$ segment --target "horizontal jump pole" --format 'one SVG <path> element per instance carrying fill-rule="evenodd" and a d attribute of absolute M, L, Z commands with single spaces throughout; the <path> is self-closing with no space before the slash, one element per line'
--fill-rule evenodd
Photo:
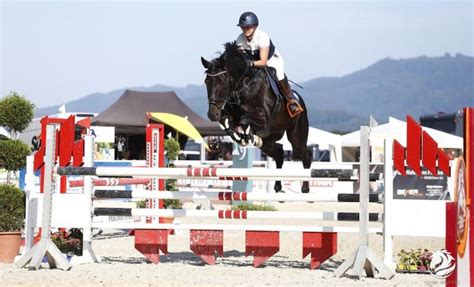
<path fill-rule="evenodd" d="M 208 218 L 231 219 L 300 219 L 323 220 L 346 221 L 359 221 L 359 213 L 343 212 L 300 212 L 292 211 L 288 212 L 276 211 L 256 211 L 234 210 L 198 210 L 176 209 L 160 209 L 138 208 L 110 208 L 103 207 L 99 208 L 94 208 L 94 216 L 122 216 L 143 217 L 147 217 L 151 216 L 160 217 L 191 218 Z M 368 221 L 379 222 L 383 221 L 382 215 L 378 213 L 370 213 Z"/>
<path fill-rule="evenodd" d="M 132 198 L 139 199 L 167 199 L 190 200 L 224 200 L 247 201 L 274 201 L 297 202 L 359 202 L 359 194 L 343 194 L 325 195 L 317 193 L 298 194 L 280 193 L 272 193 L 234 192 L 203 192 L 181 191 L 177 192 L 163 191 L 133 190 L 135 191 L 119 190 L 94 190 L 94 196 L 100 199 Z M 382 194 L 370 194 L 369 202 L 382 202 Z"/>
<path fill-rule="evenodd" d="M 117 186 L 132 185 L 136 185 L 140 184 L 147 185 L 150 183 L 151 179 L 143 178 L 105 178 L 101 179 L 94 179 L 92 182 L 93 186 Z M 69 186 L 72 187 L 83 187 L 84 185 L 84 181 L 82 180 L 70 180 L 69 182 Z"/>
<path fill-rule="evenodd" d="M 284 225 L 257 225 L 225 224 L 170 224 L 144 223 L 138 222 L 134 223 L 130 222 L 92 222 L 92 228 L 107 229 L 150 229 L 155 230 L 159 229 L 164 230 L 164 229 L 185 230 L 217 230 L 240 231 L 269 231 L 292 232 L 329 232 L 352 233 L 360 233 L 359 227 L 319 226 L 306 226 Z M 383 233 L 383 228 L 381 227 L 369 227 L 369 233 Z"/>
<path fill-rule="evenodd" d="M 104 178 L 96 179 L 92 180 L 92 186 L 117 186 L 139 184 L 143 184 L 145 185 L 150 184 L 151 178 L 142 178 Z M 177 183 L 176 186 L 179 187 L 186 187 L 190 188 L 192 187 L 197 188 L 220 189 L 232 189 L 232 185 L 206 184 L 180 183 Z M 77 180 L 69 180 L 69 187 L 84 187 L 84 180 L 79 179 Z"/>
<path fill-rule="evenodd" d="M 175 185 L 176 187 L 187 188 L 195 188 L 214 189 L 232 189 L 232 186 L 230 185 L 226 185 L 208 184 L 209 185 L 203 184 L 184 183 L 176 183 Z"/>
<path fill-rule="evenodd" d="M 174 166 L 180 168 L 193 168 L 197 167 L 208 168 L 233 168 L 233 164 L 225 163 L 209 163 L 203 162 L 205 163 L 197 164 L 175 163 Z M 253 162 L 252 167 L 258 167 L 262 168 L 266 167 L 266 164 L 264 163 L 254 163 Z"/>
<path fill-rule="evenodd" d="M 313 179 L 317 180 L 326 179 L 342 181 L 358 181 L 357 170 L 349 169 L 299 169 L 285 170 L 281 169 L 227 168 L 223 169 L 215 168 L 160 168 L 138 167 L 57 167 L 56 172 L 60 175 L 83 175 L 110 176 L 114 177 L 129 176 L 157 177 L 169 179 L 182 179 L 205 178 L 225 180 L 307 180 Z M 378 180 L 382 178 L 382 173 L 370 173 L 370 180 Z"/>

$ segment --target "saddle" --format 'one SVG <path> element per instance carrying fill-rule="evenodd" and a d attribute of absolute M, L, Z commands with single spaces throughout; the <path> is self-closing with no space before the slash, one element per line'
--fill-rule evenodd
<path fill-rule="evenodd" d="M 267 66 L 265 67 L 264 68 L 265 72 L 267 75 L 267 79 L 275 95 L 280 99 L 284 99 L 282 91 L 281 92 L 278 83 L 278 81 L 276 73 L 276 69 L 272 67 Z"/>
<path fill-rule="evenodd" d="M 269 83 L 271 88 L 276 96 L 280 99 L 283 99 L 283 93 L 280 89 L 278 84 L 278 80 L 275 68 L 267 66 L 263 67 L 264 70 L 267 75 L 267 79 Z M 257 53 L 257 55 L 252 54 L 249 50 L 245 50 L 245 55 L 247 59 L 254 60 L 258 60 L 261 58 L 260 57 Z"/>

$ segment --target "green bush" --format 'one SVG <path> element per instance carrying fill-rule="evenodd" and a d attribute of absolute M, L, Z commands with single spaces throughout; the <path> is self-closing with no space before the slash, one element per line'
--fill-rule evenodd
<path fill-rule="evenodd" d="M 164 148 L 166 152 L 165 156 L 168 161 L 168 162 L 172 162 L 177 159 L 180 152 L 180 145 L 178 141 L 175 138 L 171 137 L 172 138 L 167 138 L 164 142 Z"/>
<path fill-rule="evenodd" d="M 244 203 L 234 206 L 232 206 L 232 210 L 236 210 L 255 211 L 276 211 L 278 210 L 274 207 L 270 205 L 261 205 L 248 203 Z"/>
<path fill-rule="evenodd" d="M 140 200 L 135 202 L 136 204 L 136 208 L 146 208 L 146 200 Z"/>
<path fill-rule="evenodd" d="M 177 159 L 180 152 L 180 147 L 179 143 L 175 138 L 171 137 L 166 139 L 164 143 L 164 148 L 166 152 L 166 158 L 168 161 L 168 167 L 175 167 L 174 162 Z M 180 200 L 174 199 L 164 199 L 163 202 L 164 208 L 173 209 L 178 209 L 182 208 L 182 204 Z M 179 191 L 176 185 L 177 181 L 176 179 L 167 179 L 165 182 L 165 190 L 170 191 Z"/>
<path fill-rule="evenodd" d="M 175 167 L 174 162 L 177 158 L 180 152 L 180 147 L 179 143 L 176 139 L 171 137 L 164 141 L 165 156 L 168 162 L 166 167 Z M 178 209 L 182 208 L 182 204 L 180 200 L 176 199 L 163 199 L 163 208 L 167 209 Z M 177 181 L 176 179 L 166 179 L 165 182 L 165 191 L 179 191 L 176 185 Z M 137 208 L 146 208 L 146 200 L 137 202 Z"/>
<path fill-rule="evenodd" d="M 2 184 L 0 187 L 0 232 L 6 232 L 21 231 L 24 225 L 25 203 L 25 194 L 20 189 L 15 186 L 7 184 Z"/>
<path fill-rule="evenodd" d="M 176 199 L 164 199 L 163 202 L 164 208 L 173 209 L 178 209 L 182 208 L 182 204 L 180 200 Z M 165 190 L 170 191 L 178 191 L 178 187 L 176 186 L 177 180 L 175 179 L 167 179 L 165 182 Z"/>
<path fill-rule="evenodd" d="M 7 139 L 9 140 L 0 140 L 0 168 L 4 168 L 8 171 L 14 171 L 18 170 L 22 168 L 26 165 L 26 157 L 30 154 L 30 150 L 28 146 L 20 140 L 13 140 Z"/>
<path fill-rule="evenodd" d="M 397 254 L 398 258 L 398 260 L 397 264 L 405 266 L 406 269 L 410 266 L 420 266 L 429 267 L 430 264 L 432 259 L 432 252 L 427 249 L 423 249 L 419 248 L 415 250 L 413 249 L 409 249 L 411 250 L 407 251 L 403 249 Z"/>
<path fill-rule="evenodd" d="M 13 133 L 20 132 L 27 128 L 29 124 L 32 120 L 34 115 L 34 111 L 35 105 L 33 104 L 21 95 L 15 92 L 11 92 L 8 96 L 5 97 L 0 100 L 0 126 L 4 126 L 8 131 Z"/>

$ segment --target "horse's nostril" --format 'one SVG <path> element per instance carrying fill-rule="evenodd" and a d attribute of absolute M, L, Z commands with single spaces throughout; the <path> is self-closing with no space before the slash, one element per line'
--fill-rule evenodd
<path fill-rule="evenodd" d="M 215 112 L 209 111 L 208 113 L 208 117 L 211 121 L 215 121 L 217 120 L 219 115 L 214 111 Z"/>

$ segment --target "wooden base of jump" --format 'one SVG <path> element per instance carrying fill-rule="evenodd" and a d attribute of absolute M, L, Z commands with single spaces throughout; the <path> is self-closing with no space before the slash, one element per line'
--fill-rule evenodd
<path fill-rule="evenodd" d="M 337 233 L 333 232 L 304 232 L 302 235 L 302 255 L 303 259 L 309 255 L 311 259 L 310 266 L 311 270 L 318 268 L 321 264 L 337 252 Z M 274 255 L 280 250 L 280 237 L 278 231 L 245 231 L 245 256 L 254 255 L 253 267 L 258 267 Z M 190 230 L 190 249 L 206 263 L 212 265 L 216 263 L 216 256 L 224 256 L 224 249 L 223 245 L 224 239 L 224 235 L 222 230 Z M 168 255 L 168 229 L 150 230 L 145 230 L 137 229 L 134 234 L 145 232 L 153 232 L 153 242 L 136 242 L 136 248 L 143 253 L 146 257 L 155 262 L 159 261 L 158 251 L 165 255 Z"/>

